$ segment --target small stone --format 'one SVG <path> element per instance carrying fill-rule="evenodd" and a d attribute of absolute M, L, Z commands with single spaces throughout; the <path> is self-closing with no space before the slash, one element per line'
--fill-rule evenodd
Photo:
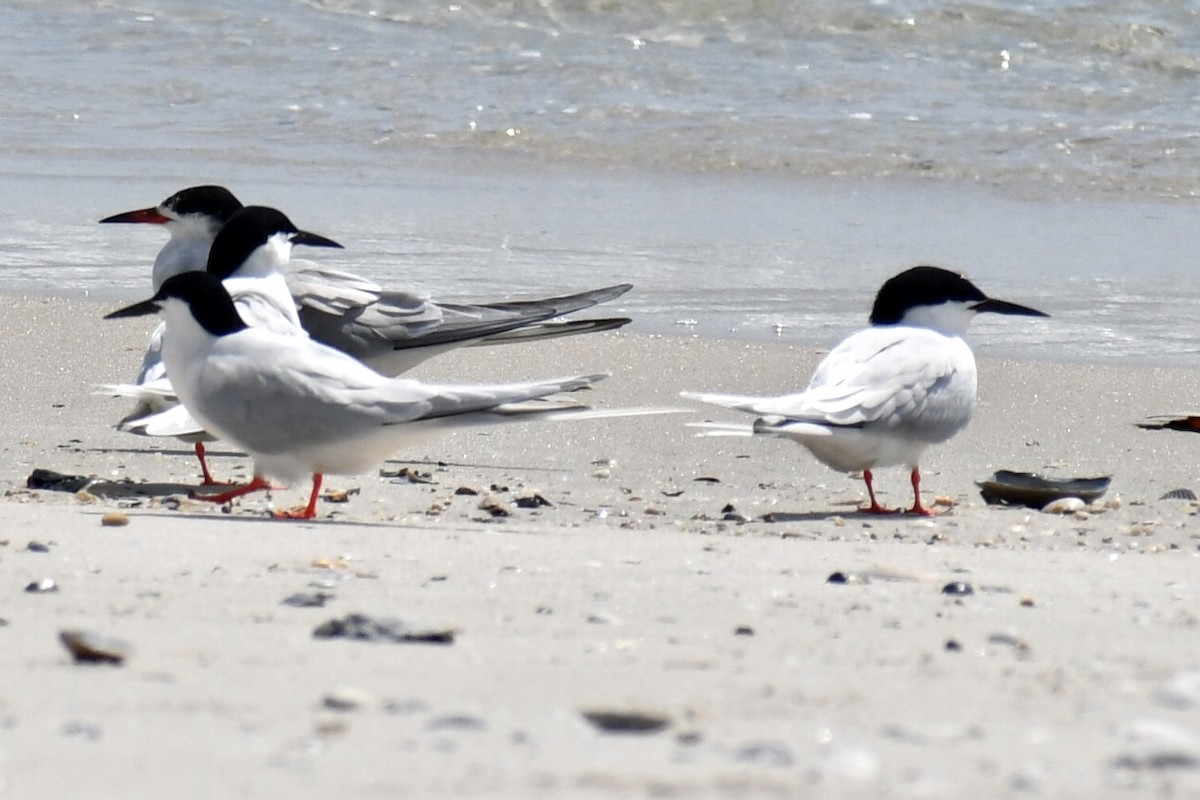
<path fill-rule="evenodd" d="M 742 636 L 751 637 L 755 635 L 755 630 L 750 626 L 745 625 L 736 627 L 733 635 L 738 636 Z"/>
<path fill-rule="evenodd" d="M 960 597 L 974 595 L 974 589 L 970 583 L 959 581 L 955 581 L 946 584 L 942 587 L 941 592 L 946 595 Z"/>
<path fill-rule="evenodd" d="M 327 693 L 322 699 L 322 705 L 328 709 L 341 712 L 348 712 L 357 710 L 370 703 L 373 699 L 367 692 L 351 687 L 340 687 Z"/>
<path fill-rule="evenodd" d="M 540 494 L 536 493 L 523 495 L 516 498 L 515 502 L 517 507 L 528 509 L 543 507 L 550 507 L 553 505 Z"/>
<path fill-rule="evenodd" d="M 24 591 L 28 593 L 50 593 L 59 591 L 58 586 L 54 580 L 50 578 L 45 578 L 41 580 L 31 583 L 26 586 Z"/>
<path fill-rule="evenodd" d="M 31 541 L 27 545 L 25 549 L 30 552 L 41 553 L 48 553 L 50 549 L 48 544 L 37 541 Z"/>
<path fill-rule="evenodd" d="M 454 495 L 459 496 L 476 496 L 480 493 L 471 487 L 461 486 L 454 490 Z"/>
<path fill-rule="evenodd" d="M 944 649 L 948 652 L 960 652 L 963 650 L 961 643 L 954 639 L 949 639 L 945 642 Z"/>
<path fill-rule="evenodd" d="M 640 734 L 658 733 L 671 725 L 671 718 L 664 713 L 632 710 L 617 710 L 595 709 L 581 711 L 585 719 L 598 729 L 607 733 Z"/>
<path fill-rule="evenodd" d="M 322 607 L 326 604 L 328 600 L 332 599 L 335 595 L 328 592 L 317 591 L 315 592 L 300 592 L 290 595 L 283 600 L 281 604 L 299 608 Z"/>
<path fill-rule="evenodd" d="M 121 665 L 131 652 L 131 646 L 123 641 L 80 630 L 65 630 L 60 632 L 60 640 L 73 657 L 76 663 L 100 663 Z"/>
<path fill-rule="evenodd" d="M 330 620 L 317 627 L 313 634 L 314 638 L 346 638 L 359 641 L 408 643 L 452 644 L 454 640 L 454 631 L 449 629 L 420 629 L 414 628 L 397 619 L 382 617 L 373 617 L 363 614 L 349 614 L 342 618 Z"/>
<path fill-rule="evenodd" d="M 101 516 L 101 525 L 105 527 L 120 527 L 128 525 L 130 521 L 128 515 L 118 511 L 110 511 Z"/>

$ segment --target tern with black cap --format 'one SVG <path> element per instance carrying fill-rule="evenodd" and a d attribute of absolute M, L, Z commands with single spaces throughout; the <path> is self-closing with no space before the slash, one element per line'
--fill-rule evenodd
<path fill-rule="evenodd" d="M 871 326 L 846 338 L 822 359 L 805 390 L 772 398 L 684 391 L 683 397 L 759 415 L 751 426 L 701 422 L 710 435 L 760 435 L 787 438 L 804 445 L 822 463 L 840 472 L 862 472 L 870 501 L 868 513 L 886 513 L 875 497 L 873 469 L 899 465 L 909 468 L 914 498 L 910 513 L 925 515 L 932 513 L 921 503 L 919 459 L 928 447 L 945 442 L 965 428 L 971 419 L 977 388 L 977 370 L 973 354 L 963 337 L 971 320 L 980 312 L 1041 317 L 1049 316 L 1032 308 L 988 297 L 960 274 L 932 266 L 917 266 L 890 278 L 878 291 L 870 317 Z"/>

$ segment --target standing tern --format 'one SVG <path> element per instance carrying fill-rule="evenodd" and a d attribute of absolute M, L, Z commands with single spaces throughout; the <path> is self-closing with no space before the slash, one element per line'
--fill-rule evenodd
<path fill-rule="evenodd" d="M 969 425 L 976 393 L 977 373 L 973 353 L 962 337 L 972 319 L 981 312 L 1042 317 L 1049 315 L 1032 308 L 990 298 L 960 274 L 930 266 L 917 266 L 890 278 L 878 291 L 870 318 L 871 327 L 847 337 L 820 362 L 805 391 L 772 398 L 688 392 L 683 397 L 759 415 L 751 427 L 704 423 L 712 435 L 765 435 L 791 439 L 805 446 L 821 462 L 840 472 L 862 471 L 870 501 L 867 513 L 887 513 L 876 500 L 873 483 L 873 468 L 902 465 L 910 468 L 914 502 L 908 513 L 927 515 L 933 513 L 921 504 L 919 460 L 926 447 L 945 442 Z"/>
<path fill-rule="evenodd" d="M 162 355 L 180 400 L 205 428 L 245 449 L 254 458 L 254 479 L 247 485 L 218 495 L 198 497 L 224 503 L 236 497 L 268 487 L 268 475 L 289 482 L 311 474 L 313 486 L 307 506 L 277 516 L 314 518 L 323 475 L 364 473 L 401 448 L 459 428 L 528 419 L 556 419 L 622 415 L 622 411 L 590 413 L 579 408 L 531 408 L 527 401 L 588 387 L 606 375 L 597 374 L 509 385 L 431 385 L 408 379 L 385 377 L 352 357 L 309 338 L 247 325 L 224 284 L 208 272 L 188 272 L 168 278 L 151 299 L 110 313 L 106 318 L 136 317 L 162 311 L 167 328 Z"/>

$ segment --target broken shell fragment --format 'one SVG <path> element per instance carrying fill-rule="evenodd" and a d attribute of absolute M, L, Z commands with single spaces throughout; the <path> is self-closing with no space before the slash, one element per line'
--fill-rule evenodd
<path fill-rule="evenodd" d="M 60 632 L 60 640 L 71 654 L 76 663 L 104 663 L 120 665 L 131 653 L 131 646 L 123 641 L 81 630 L 65 630 Z"/>

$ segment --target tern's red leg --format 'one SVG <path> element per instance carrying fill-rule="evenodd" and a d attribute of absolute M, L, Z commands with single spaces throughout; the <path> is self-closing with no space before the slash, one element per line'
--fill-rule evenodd
<path fill-rule="evenodd" d="M 920 497 L 920 473 L 918 467 L 914 467 L 911 474 L 911 481 L 914 494 L 914 504 L 912 508 L 908 510 L 908 513 L 923 516 L 934 516 L 936 512 L 923 506 Z"/>
<path fill-rule="evenodd" d="M 255 475 L 248 484 L 218 494 L 190 493 L 193 499 L 223 504 L 237 498 L 253 492 L 272 488 L 268 481 L 260 475 Z"/>
<path fill-rule="evenodd" d="M 282 510 L 273 512 L 273 516 L 277 518 L 290 519 L 313 519 L 316 515 L 316 509 L 320 490 L 323 480 L 323 475 L 320 473 L 314 473 L 312 477 L 313 485 L 308 505 L 302 508 L 298 507 L 291 509 Z"/>
<path fill-rule="evenodd" d="M 202 472 L 203 480 L 201 485 L 205 486 L 222 485 L 228 485 L 227 483 L 216 481 L 212 476 L 206 461 L 206 451 L 203 442 L 197 442 L 195 445 L 195 452 L 200 464 Z"/>
<path fill-rule="evenodd" d="M 868 469 L 863 471 L 863 478 L 866 485 L 870 501 L 870 506 L 865 509 L 861 509 L 861 513 L 882 514 L 886 514 L 897 513 L 892 509 L 888 509 L 878 504 L 873 487 L 873 475 L 871 470 Z"/>

